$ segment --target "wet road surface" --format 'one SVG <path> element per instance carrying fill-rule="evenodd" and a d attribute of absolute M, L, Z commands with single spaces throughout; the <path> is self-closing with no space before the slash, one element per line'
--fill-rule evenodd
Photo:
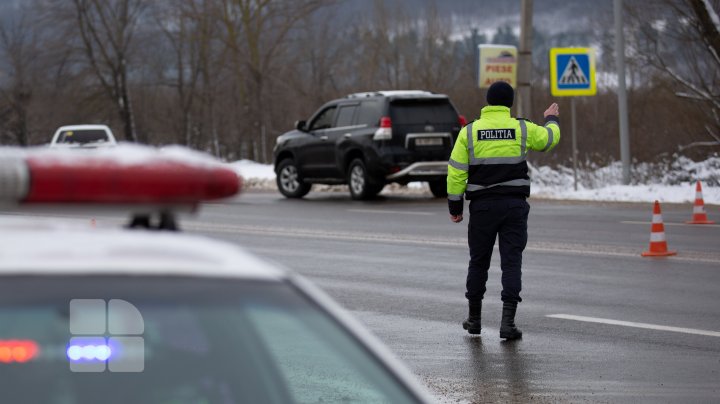
<path fill-rule="evenodd" d="M 521 341 L 505 342 L 498 338 L 501 309 L 499 256 L 496 249 L 490 271 L 480 336 L 470 336 L 459 326 L 467 311 L 463 290 L 467 265 L 466 222 L 452 225 L 448 218 L 446 202 L 425 195 L 385 196 L 370 202 L 352 202 L 345 193 L 312 193 L 302 200 L 288 200 L 273 192 L 247 193 L 232 201 L 204 205 L 199 215 L 182 221 L 184 231 L 224 239 L 292 269 L 318 284 L 360 319 L 398 355 L 443 402 L 720 402 L 720 226 L 686 226 L 692 210 L 691 205 L 662 205 L 668 243 L 679 255 L 665 260 L 639 257 L 648 246 L 652 204 L 590 203 L 531 201 L 528 247 L 524 255 L 522 301 L 515 321 L 525 334 Z M 119 223 L 122 219 L 112 216 L 95 216 L 98 226 Z M 720 220 L 719 206 L 706 206 L 711 219 Z"/>
<path fill-rule="evenodd" d="M 499 257 L 495 250 L 483 310 L 482 336 L 472 338 L 459 327 L 467 308 L 463 295 L 467 261 L 466 222 L 456 225 L 448 221 L 446 202 L 423 196 L 388 196 L 372 202 L 353 202 L 344 194 L 311 194 L 303 200 L 286 200 L 273 193 L 249 193 L 233 202 L 205 206 L 199 217 L 186 223 L 185 229 L 238 243 L 261 256 L 277 261 L 310 278 L 348 308 L 397 353 L 443 402 L 713 402 L 720 398 L 720 226 L 701 227 L 681 225 L 690 215 L 691 205 L 666 205 L 664 211 L 668 244 L 680 254 L 670 259 L 641 258 L 638 254 L 648 248 L 651 204 L 616 204 L 531 201 L 528 248 L 524 256 L 523 300 L 518 309 L 517 324 L 525 333 L 522 341 L 504 342 L 498 338 L 501 308 Z M 707 206 L 711 218 L 720 218 L 717 206 Z"/>

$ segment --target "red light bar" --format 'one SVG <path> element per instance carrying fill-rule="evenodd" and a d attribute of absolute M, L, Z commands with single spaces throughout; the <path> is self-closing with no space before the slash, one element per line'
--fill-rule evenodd
<path fill-rule="evenodd" d="M 26 158 L 29 174 L 29 184 L 26 196 L 21 202 L 26 203 L 84 203 L 117 204 L 149 203 L 178 204 L 194 203 L 233 196 L 239 192 L 241 187 L 241 179 L 234 171 L 221 165 L 203 166 L 186 164 L 174 161 L 162 161 L 130 165 L 118 163 L 110 159 L 94 158 L 86 158 L 75 161 L 62 160 L 44 161 L 38 157 Z"/>
<path fill-rule="evenodd" d="M 0 363 L 25 363 L 35 358 L 39 352 L 38 344 L 34 341 L 30 340 L 0 340 Z"/>

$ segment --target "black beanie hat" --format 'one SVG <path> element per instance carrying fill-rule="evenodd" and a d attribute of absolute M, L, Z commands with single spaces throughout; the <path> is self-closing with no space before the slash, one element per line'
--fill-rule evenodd
<path fill-rule="evenodd" d="M 512 107 L 514 99 L 514 91 L 512 87 L 507 83 L 502 81 L 497 81 L 492 84 L 488 89 L 486 99 L 489 105 L 497 105 L 504 106 L 510 108 Z"/>

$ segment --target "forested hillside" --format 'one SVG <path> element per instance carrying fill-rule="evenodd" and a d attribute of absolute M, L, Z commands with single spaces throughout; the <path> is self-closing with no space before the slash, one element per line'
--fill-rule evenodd
<path fill-rule="evenodd" d="M 268 162 L 276 136 L 292 127 L 294 120 L 305 119 L 323 102 L 353 92 L 386 89 L 422 89 L 448 94 L 463 114 L 475 119 L 484 103 L 484 93 L 475 86 L 476 48 L 481 43 L 518 44 L 520 1 L 498 0 L 276 0 L 264 3 L 252 0 L 113 0 L 94 2 L 86 0 L 0 0 L 0 144 L 47 144 L 53 130 L 60 125 L 80 123 L 108 123 L 120 139 L 158 144 L 181 143 L 231 159 L 247 158 Z M 632 151 L 633 157 L 642 161 L 662 160 L 678 152 L 701 159 L 719 151 L 720 62 L 713 54 L 706 28 L 693 7 L 702 0 L 624 1 Z M 526 118 L 539 120 L 545 107 L 554 100 L 560 103 L 564 134 L 569 134 L 569 99 L 551 99 L 548 88 L 548 50 L 557 46 L 592 46 L 598 51 L 599 95 L 578 99 L 578 147 L 582 162 L 606 163 L 619 157 L 612 1 L 582 1 L 534 0 L 532 101 L 534 113 Z M 562 142 L 554 155 L 535 157 L 543 164 L 564 163 L 571 157 L 570 142 Z M 708 1 L 716 16 L 720 0 Z"/>

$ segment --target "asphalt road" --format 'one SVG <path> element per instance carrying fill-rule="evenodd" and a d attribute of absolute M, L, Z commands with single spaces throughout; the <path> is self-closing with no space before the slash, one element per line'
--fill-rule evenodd
<path fill-rule="evenodd" d="M 261 256 L 279 262 L 313 280 L 355 314 L 399 356 L 445 402 L 718 402 L 720 397 L 720 226 L 684 226 L 691 213 L 691 205 L 663 206 L 669 246 L 679 252 L 677 257 L 663 259 L 641 258 L 639 254 L 648 247 L 651 212 L 651 204 L 614 204 L 531 201 L 528 247 L 524 256 L 523 301 L 519 306 L 517 323 L 524 333 L 522 341 L 504 342 L 498 338 L 501 307 L 499 257 L 495 251 L 483 311 L 483 329 L 480 338 L 467 335 L 459 325 L 466 313 L 464 285 L 467 264 L 466 223 L 450 224 L 445 201 L 422 196 L 387 196 L 372 202 L 353 202 L 344 194 L 311 194 L 303 200 L 288 200 L 274 193 L 248 193 L 233 202 L 206 205 L 198 217 L 184 223 L 184 229 L 237 243 Z M 720 213 L 716 206 L 707 208 L 711 218 L 720 219 Z"/>
<path fill-rule="evenodd" d="M 676 257 L 660 259 L 640 258 L 640 252 L 648 248 L 651 204 L 585 203 L 531 201 L 528 247 L 524 257 L 523 298 L 516 321 L 525 334 L 521 341 L 503 342 L 498 338 L 501 307 L 499 256 L 494 254 L 483 312 L 482 336 L 471 337 L 459 326 L 467 311 L 463 290 L 467 265 L 466 223 L 450 223 L 445 202 L 425 195 L 387 196 L 372 202 L 352 202 L 346 193 L 312 193 L 302 200 L 288 200 L 273 192 L 250 193 L 232 201 L 204 205 L 199 215 L 181 223 L 184 230 L 234 242 L 263 257 L 279 262 L 314 281 L 353 313 L 384 341 L 443 402 L 720 402 L 720 226 L 692 226 L 681 224 L 690 217 L 691 205 L 664 205 L 663 212 L 669 246 L 680 253 Z M 708 206 L 709 218 L 720 221 L 720 208 Z M 107 218 L 97 217 L 99 227 Z"/>

